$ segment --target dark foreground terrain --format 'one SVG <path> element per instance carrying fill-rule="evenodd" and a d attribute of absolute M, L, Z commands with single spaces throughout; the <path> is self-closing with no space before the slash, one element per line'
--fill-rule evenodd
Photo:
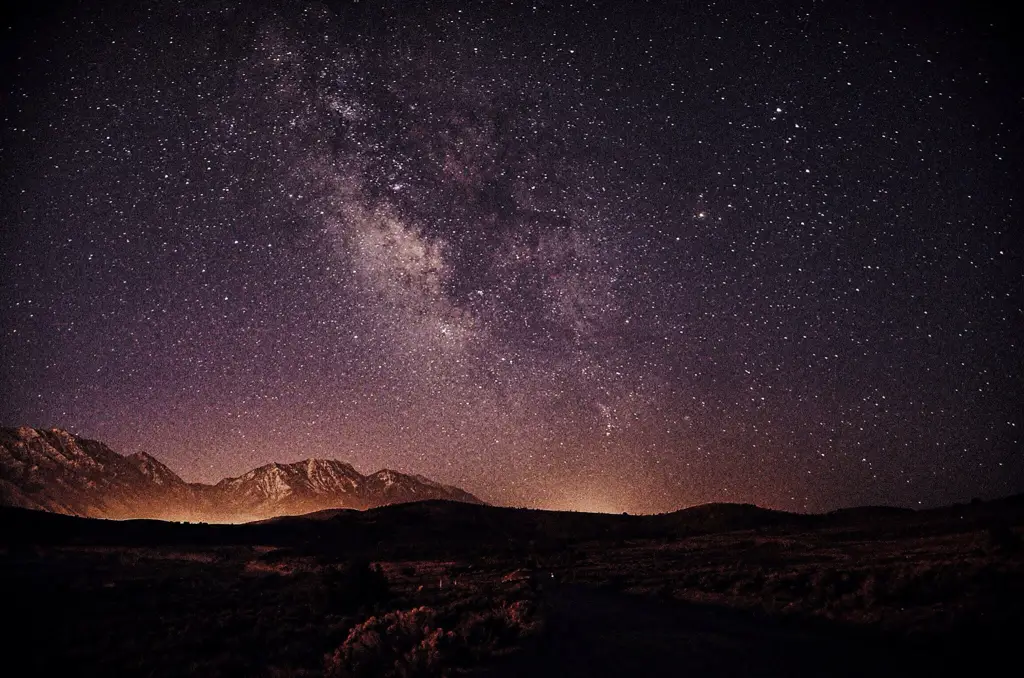
<path fill-rule="evenodd" d="M 924 512 L 864 508 L 821 516 L 793 515 L 737 505 L 711 505 L 660 516 L 618 516 L 532 511 L 436 502 L 395 506 L 365 512 L 333 511 L 244 525 L 177 524 L 154 521 L 99 521 L 14 509 L 0 509 L 0 575 L 7 644 L 27 675 L 242 676 L 609 676 L 628 675 L 763 676 L 954 675 L 987 673 L 1001 661 L 1018 668 L 1016 630 L 1024 626 L 1024 500 L 1018 497 Z"/>

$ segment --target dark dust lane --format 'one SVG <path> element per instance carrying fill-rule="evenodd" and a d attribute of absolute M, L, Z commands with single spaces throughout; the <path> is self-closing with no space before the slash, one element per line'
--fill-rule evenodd
<path fill-rule="evenodd" d="M 687 675 L 692 676 L 890 676 L 937 675 L 921 653 L 862 632 L 762 618 L 723 608 L 665 601 L 569 586 L 549 593 L 549 625 L 543 638 L 532 648 L 491 671 L 488 676 L 570 677 Z"/>

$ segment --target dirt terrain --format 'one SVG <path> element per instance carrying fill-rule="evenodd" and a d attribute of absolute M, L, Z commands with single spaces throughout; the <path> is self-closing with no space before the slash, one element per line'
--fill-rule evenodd
<path fill-rule="evenodd" d="M 10 509 L 0 511 L 0 574 L 6 619 L 16 621 L 6 640 L 21 653 L 29 675 L 226 676 L 589 676 L 650 675 L 756 676 L 957 675 L 1013 658 L 1016 629 L 1024 625 L 1023 502 L 1015 499 L 921 513 L 872 511 L 834 516 L 796 516 L 727 505 L 649 517 L 566 514 L 441 503 L 416 504 L 364 512 L 332 512 L 240 526 L 101 521 Z"/>
<path fill-rule="evenodd" d="M 700 676 L 889 676 L 930 675 L 934 665 L 927 648 L 897 643 L 894 639 L 861 630 L 772 618 L 719 606 L 673 602 L 570 585 L 551 593 L 547 633 L 539 644 L 486 674 L 492 677 L 524 675 L 543 676 L 665 676 L 681 670 Z"/>

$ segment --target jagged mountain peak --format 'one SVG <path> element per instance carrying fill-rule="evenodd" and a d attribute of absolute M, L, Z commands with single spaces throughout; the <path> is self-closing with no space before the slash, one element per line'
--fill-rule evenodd
<path fill-rule="evenodd" d="M 447 499 L 481 504 L 476 497 L 459 489 L 443 485 L 422 477 L 385 468 L 364 477 L 349 463 L 334 459 L 312 458 L 289 463 L 271 462 L 233 478 L 226 478 L 214 485 L 187 483 L 154 456 L 141 451 L 124 457 L 99 442 L 86 439 L 62 429 L 19 428 L 0 428 L 0 505 L 13 505 L 93 517 L 120 518 L 161 518 L 178 520 L 237 521 L 311 512 L 331 508 L 364 508 L 427 499 Z"/>
<path fill-rule="evenodd" d="M 357 478 L 362 477 L 351 464 L 338 460 L 311 458 L 305 460 L 287 463 L 275 462 L 263 465 L 239 476 L 226 478 L 220 481 L 217 485 L 231 485 L 267 476 L 274 476 L 284 478 L 302 478 L 311 479 L 342 476 Z"/>
<path fill-rule="evenodd" d="M 158 484 L 165 485 L 183 485 L 186 483 L 181 478 L 168 467 L 150 454 L 140 451 L 125 457 L 130 461 L 145 475 Z"/>
<path fill-rule="evenodd" d="M 38 429 L 20 427 L 0 429 L 0 480 L 7 489 L 0 501 L 11 505 L 43 508 L 50 511 L 92 517 L 126 517 L 137 511 L 159 516 L 159 507 L 167 502 L 167 492 L 138 467 L 137 463 L 113 451 L 103 443 L 80 437 L 60 428 Z"/>

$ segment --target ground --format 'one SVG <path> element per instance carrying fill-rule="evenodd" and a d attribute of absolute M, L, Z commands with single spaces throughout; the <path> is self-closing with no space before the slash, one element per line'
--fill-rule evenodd
<path fill-rule="evenodd" d="M 1024 626 L 1024 553 L 1019 516 L 913 520 L 771 524 L 749 529 L 663 529 L 664 522 L 567 516 L 571 530 L 558 527 L 559 516 L 432 506 L 379 514 L 280 523 L 270 528 L 82 522 L 27 512 L 0 515 L 0 570 L 6 619 L 15 621 L 7 639 L 29 675 L 224 676 L 544 676 L 692 675 L 736 676 L 956 675 L 1013 657 L 1013 629 Z M 356 519 L 370 522 L 371 528 L 351 527 Z"/>

